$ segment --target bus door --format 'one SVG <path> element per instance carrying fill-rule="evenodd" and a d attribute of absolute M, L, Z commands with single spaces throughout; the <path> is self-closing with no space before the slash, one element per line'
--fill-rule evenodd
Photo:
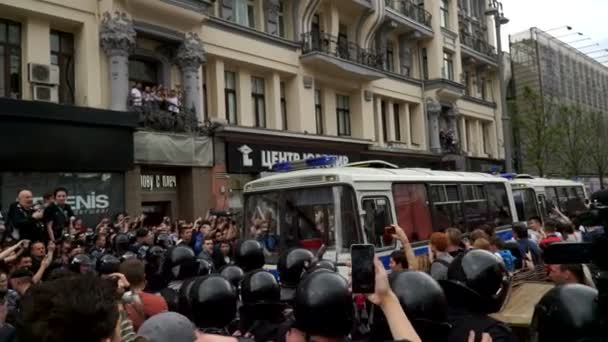
<path fill-rule="evenodd" d="M 396 248 L 396 242 L 390 234 L 384 234 L 385 228 L 394 223 L 392 205 L 389 193 L 376 193 L 372 194 L 366 194 L 361 198 L 361 202 L 363 225 L 363 233 L 366 243 L 373 244 L 379 257 L 385 262 L 383 256 L 390 254 Z"/>
<path fill-rule="evenodd" d="M 546 198 L 544 194 L 538 194 L 537 197 L 540 214 L 539 216 L 543 219 L 543 221 L 547 218 L 548 214 L 547 207 Z"/>

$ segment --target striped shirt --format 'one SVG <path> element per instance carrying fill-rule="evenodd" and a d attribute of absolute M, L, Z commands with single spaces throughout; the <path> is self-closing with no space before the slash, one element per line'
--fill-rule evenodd
<path fill-rule="evenodd" d="M 133 325 L 128 316 L 128 313 L 124 310 L 120 310 L 120 330 L 121 342 L 132 342 L 135 340 L 136 334 L 134 330 Z"/>

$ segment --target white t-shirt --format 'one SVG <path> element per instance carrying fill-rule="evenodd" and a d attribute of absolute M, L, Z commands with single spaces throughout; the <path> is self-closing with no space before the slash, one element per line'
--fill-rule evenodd
<path fill-rule="evenodd" d="M 132 88 L 130 93 L 132 101 L 132 105 L 135 106 L 141 106 L 142 104 L 142 95 L 140 90 L 134 87 L 135 88 Z"/>
<path fill-rule="evenodd" d="M 179 106 L 178 99 L 175 95 L 174 97 L 170 97 L 165 100 L 169 103 L 168 108 L 168 110 L 172 112 L 177 113 L 179 112 Z"/>

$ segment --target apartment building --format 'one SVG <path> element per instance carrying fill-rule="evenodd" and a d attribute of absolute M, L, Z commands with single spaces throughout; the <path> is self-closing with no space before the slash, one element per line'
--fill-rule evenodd
<path fill-rule="evenodd" d="M 126 123 L 119 129 L 132 133 L 131 146 L 111 138 L 98 138 L 116 153 L 95 153 L 88 158 L 109 158 L 131 148 L 130 163 L 115 176 L 122 180 L 123 199 L 114 206 L 123 205 L 129 212 L 148 211 L 152 217 L 167 215 L 191 218 L 209 208 L 242 207 L 240 192 L 245 182 L 260 176 L 278 161 L 302 159 L 324 154 L 337 155 L 341 163 L 379 158 L 402 166 L 470 170 L 486 172 L 502 169 L 504 163 L 497 60 L 493 18 L 485 15 L 485 0 L 338 0 L 77 0 L 0 0 L 0 66 L 0 93 L 20 105 L 26 103 L 72 111 L 79 129 L 89 117 L 85 111 L 108 112 L 104 125 L 120 122 L 112 116 L 122 114 Z M 60 76 L 55 84 L 39 87 L 28 71 L 36 64 L 53 66 Z M 59 104 L 32 102 L 43 97 L 45 88 Z M 75 165 L 72 169 L 54 164 L 53 172 L 84 172 Z M 139 83 L 142 99 L 130 90 Z M 172 106 L 172 98 L 181 98 L 180 106 Z M 78 147 L 79 139 L 65 140 Z M 22 172 L 20 167 L 6 172 Z"/>

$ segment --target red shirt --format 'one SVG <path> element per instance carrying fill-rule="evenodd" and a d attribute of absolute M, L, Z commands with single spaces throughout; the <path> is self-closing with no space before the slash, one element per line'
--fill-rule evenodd
<path fill-rule="evenodd" d="M 548 234 L 546 238 L 542 239 L 539 244 L 541 248 L 545 248 L 551 244 L 553 243 L 562 241 L 562 239 L 558 236 L 554 234 Z"/>
<path fill-rule="evenodd" d="M 128 314 L 129 318 L 132 322 L 135 331 L 137 331 L 143 322 L 148 318 L 152 316 L 163 312 L 168 311 L 168 306 L 165 299 L 160 296 L 144 292 L 139 292 L 138 294 L 141 300 L 143 307 L 143 312 L 146 317 L 141 317 L 140 311 L 135 309 L 134 304 L 125 305 L 125 308 Z"/>

